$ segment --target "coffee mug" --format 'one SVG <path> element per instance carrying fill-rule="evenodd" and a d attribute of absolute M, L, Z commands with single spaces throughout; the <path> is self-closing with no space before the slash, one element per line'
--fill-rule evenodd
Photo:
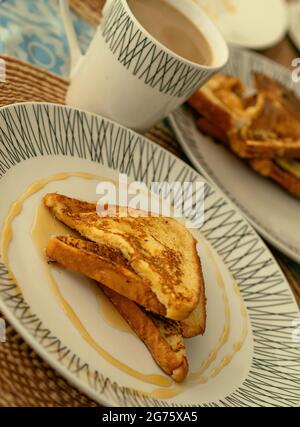
<path fill-rule="evenodd" d="M 100 23 L 85 55 L 81 54 L 70 15 L 68 1 L 61 0 L 61 8 L 71 53 L 71 68 L 70 83 L 65 102 L 71 106 L 98 114 L 139 132 L 144 133 L 185 102 L 193 93 L 226 64 L 229 54 L 228 46 L 216 27 L 198 5 L 192 0 L 164 0 L 191 21 L 207 40 L 211 48 L 213 61 L 210 65 L 202 65 L 188 60 L 171 51 L 146 31 L 133 14 L 126 0 L 107 0 L 104 6 Z"/>

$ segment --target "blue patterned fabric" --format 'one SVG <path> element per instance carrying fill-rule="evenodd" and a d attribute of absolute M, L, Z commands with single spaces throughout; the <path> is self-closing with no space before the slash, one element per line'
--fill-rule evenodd
<path fill-rule="evenodd" d="M 0 3 L 0 53 L 8 54 L 60 75 L 65 76 L 69 75 L 69 57 L 68 46 L 61 17 L 59 11 L 59 4 L 58 0 L 2 0 Z M 73 14 L 74 22 L 76 30 L 82 50 L 85 51 L 89 44 L 94 32 L 94 28 L 82 20 L 77 15 Z"/>

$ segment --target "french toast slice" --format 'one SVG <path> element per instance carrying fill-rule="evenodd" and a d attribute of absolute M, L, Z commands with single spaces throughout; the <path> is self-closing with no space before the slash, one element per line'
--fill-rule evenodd
<path fill-rule="evenodd" d="M 182 382 L 185 378 L 188 372 L 188 364 L 185 352 L 185 347 L 179 323 L 156 316 L 146 311 L 133 301 L 119 294 L 112 289 L 103 285 L 100 280 L 110 278 L 109 283 L 114 287 L 114 280 L 119 281 L 118 289 L 122 289 L 119 278 L 124 276 L 125 286 L 132 286 L 125 281 L 131 279 L 131 273 L 134 275 L 127 262 L 120 252 L 107 246 L 97 244 L 89 241 L 75 238 L 68 236 L 59 236 L 50 239 L 46 254 L 65 268 L 69 268 L 74 271 L 78 271 L 96 280 L 98 284 L 117 310 L 147 347 L 155 360 L 162 370 L 172 377 L 177 382 Z M 147 290 L 142 294 L 142 298 L 147 298 Z M 116 269 L 117 273 L 114 277 L 114 269 Z M 142 289 L 143 283 L 138 283 Z M 90 274 L 92 270 L 95 274 Z"/>
<path fill-rule="evenodd" d="M 252 169 L 265 178 L 270 178 L 293 195 L 300 198 L 300 163 L 292 159 L 278 158 L 272 159 L 266 158 L 268 159 L 249 159 L 248 162 Z M 197 122 L 198 127 L 201 132 L 209 136 L 226 145 L 228 140 L 226 135 L 216 126 L 204 117 L 201 117 Z M 297 169 L 299 170 L 298 174 L 292 171 L 290 164 L 298 163 Z"/>
<path fill-rule="evenodd" d="M 46 250 L 46 255 L 51 259 L 57 262 L 65 268 L 82 274 L 112 289 L 145 307 L 151 311 L 163 317 L 166 311 L 164 307 L 159 301 L 149 286 L 147 281 L 137 275 L 130 266 L 119 250 L 113 248 L 108 245 L 100 245 L 90 241 L 74 238 L 70 236 L 52 236 L 49 241 Z"/>
<path fill-rule="evenodd" d="M 218 131 L 226 135 L 236 129 L 240 129 L 250 124 L 252 117 L 257 114 L 257 104 L 259 104 L 256 97 L 244 97 L 245 87 L 239 78 L 229 76 L 216 74 L 188 100 L 188 103 L 203 117 L 218 127 Z"/>
<path fill-rule="evenodd" d="M 236 155 L 247 161 L 252 168 L 261 175 L 269 178 L 276 182 L 295 196 L 299 198 L 299 173 L 295 173 L 295 167 L 290 167 L 290 163 L 297 163 L 295 159 L 300 158 L 300 99 L 291 91 L 279 82 L 261 73 L 254 73 L 254 77 L 257 95 L 246 96 L 245 88 L 240 80 L 231 76 L 217 75 L 213 78 L 190 99 L 190 105 L 201 115 L 197 121 L 197 126 L 201 132 L 215 139 L 231 149 Z"/>
<path fill-rule="evenodd" d="M 256 90 L 260 93 L 277 102 L 293 117 L 300 123 L 300 99 L 296 96 L 294 92 L 286 87 L 278 81 L 262 73 L 254 72 L 254 79 Z"/>
<path fill-rule="evenodd" d="M 127 298 L 143 306 L 151 307 L 150 311 L 160 316 L 164 317 L 164 309 L 144 281 L 138 277 L 120 251 L 105 245 L 99 245 L 93 242 L 76 238 L 69 236 L 54 236 L 50 238 L 46 251 L 46 255 L 52 260 L 57 262 L 65 268 L 82 274 L 102 284 L 121 295 L 127 295 Z M 204 334 L 206 326 L 206 306 L 205 291 L 203 287 L 200 291 L 198 304 L 191 314 L 186 319 L 176 322 L 177 326 L 184 338 L 190 338 Z"/>
<path fill-rule="evenodd" d="M 244 136 L 250 140 L 263 139 L 265 144 L 260 150 L 267 150 L 262 153 L 261 157 L 268 158 L 282 157 L 289 158 L 296 158 L 300 157 L 300 99 L 296 96 L 294 92 L 286 87 L 281 83 L 266 75 L 258 72 L 253 72 L 254 80 L 257 93 L 264 97 L 264 101 L 261 107 L 260 113 L 254 119 L 248 131 Z"/>
<path fill-rule="evenodd" d="M 140 339 L 144 342 L 156 362 L 164 372 L 171 376 L 173 380 L 180 383 L 186 378 L 188 371 L 188 360 L 187 362 L 185 347 L 181 333 L 175 322 L 159 318 L 152 315 L 144 310 L 137 304 L 125 297 L 104 286 L 101 286 L 104 293 Z"/>
<path fill-rule="evenodd" d="M 209 136 L 222 143 L 223 145 L 228 146 L 229 142 L 228 136 L 226 132 L 220 128 L 219 129 L 218 125 L 212 122 L 206 118 L 204 117 L 200 117 L 197 121 L 197 126 L 200 131 L 204 134 Z"/>
<path fill-rule="evenodd" d="M 243 159 L 262 158 L 273 158 L 277 157 L 296 158 L 300 157 L 300 115 L 299 111 L 300 101 L 294 94 L 278 82 L 262 74 L 254 73 L 257 94 L 248 96 L 245 88 L 239 78 L 223 75 L 216 75 L 190 98 L 189 103 L 199 114 L 209 121 L 197 124 L 209 133 L 208 124 L 217 125 L 218 135 L 227 135 L 227 139 L 222 138 L 234 153 Z"/>
<path fill-rule="evenodd" d="M 120 251 L 134 273 L 147 284 L 149 291 L 146 298 L 140 298 L 147 286 L 142 287 L 140 291 L 133 295 L 138 286 L 132 287 L 132 293 L 128 295 L 129 287 L 124 286 L 120 289 L 113 289 L 148 309 L 173 320 L 185 320 L 196 307 L 199 301 L 200 290 L 204 288 L 202 272 L 194 238 L 184 227 L 172 218 L 147 216 L 139 217 L 100 217 L 96 210 L 96 204 L 88 203 L 57 194 L 49 194 L 44 197 L 44 203 L 50 210 L 56 218 L 89 240 L 100 245 L 105 245 Z M 149 301 L 156 299 L 156 309 L 148 301 L 149 294 L 153 295 Z M 111 280 L 106 280 L 106 286 L 110 286 Z M 114 283 L 119 287 L 119 282 L 114 279 Z"/>
<path fill-rule="evenodd" d="M 269 97 L 265 96 L 256 117 L 252 120 L 249 126 L 233 130 L 229 133 L 230 147 L 239 157 L 247 159 L 258 158 L 274 158 L 279 157 L 292 158 L 296 158 L 300 157 L 300 122 L 287 111 L 283 107 L 281 103 Z"/>

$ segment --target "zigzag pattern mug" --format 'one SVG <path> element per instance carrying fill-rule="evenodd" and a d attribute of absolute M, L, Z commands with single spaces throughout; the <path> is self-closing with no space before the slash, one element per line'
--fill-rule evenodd
<path fill-rule="evenodd" d="M 193 93 L 226 64 L 229 54 L 227 45 L 217 29 L 194 0 L 156 0 L 157 5 L 162 4 L 161 14 L 166 6 L 172 13 L 165 17 L 166 27 L 169 19 L 177 14 L 199 32 L 199 44 L 201 34 L 206 39 L 211 53 L 211 61 L 207 64 L 196 62 L 176 52 L 176 42 L 172 39 L 175 49 L 171 49 L 155 37 L 151 32 L 146 30 L 130 5 L 142 0 L 107 0 L 103 10 L 102 20 L 88 49 L 86 54 L 82 56 L 77 43 L 75 32 L 70 19 L 67 0 L 61 0 L 61 6 L 70 47 L 72 68 L 66 101 L 68 105 L 104 116 L 139 132 L 145 132 L 185 102 Z M 181 36 L 182 28 L 178 27 L 178 43 L 184 51 L 184 40 Z"/>

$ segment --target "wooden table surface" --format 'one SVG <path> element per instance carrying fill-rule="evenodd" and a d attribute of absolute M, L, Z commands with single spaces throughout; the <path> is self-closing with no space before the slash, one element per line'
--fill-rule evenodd
<path fill-rule="evenodd" d="M 261 52 L 259 53 L 262 53 L 266 56 L 275 61 L 289 68 L 292 68 L 291 65 L 293 59 L 299 57 L 300 59 L 300 54 L 294 46 L 288 37 L 286 37 L 286 38 L 276 45 L 272 47 Z"/>

